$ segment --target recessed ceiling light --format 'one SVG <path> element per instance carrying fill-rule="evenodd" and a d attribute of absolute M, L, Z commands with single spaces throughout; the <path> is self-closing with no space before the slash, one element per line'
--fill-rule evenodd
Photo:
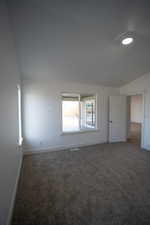
<path fill-rule="evenodd" d="M 123 39 L 122 42 L 123 45 L 129 45 L 130 44 L 135 40 L 131 37 L 127 37 Z"/>

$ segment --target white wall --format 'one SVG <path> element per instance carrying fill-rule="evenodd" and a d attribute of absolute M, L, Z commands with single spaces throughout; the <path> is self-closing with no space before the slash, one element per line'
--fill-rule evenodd
<path fill-rule="evenodd" d="M 19 82 L 19 75 L 16 61 L 16 57 L 15 53 L 14 46 L 12 39 L 12 34 L 10 30 L 7 12 L 7 9 L 5 5 L 3 0 L 0 3 L 0 225 L 4 225 L 8 224 L 11 214 L 11 209 L 12 209 L 15 192 L 16 179 L 18 175 L 18 170 L 20 166 L 21 157 L 21 153 L 18 149 L 17 145 L 18 133 L 18 127 L 17 96 L 17 90 L 16 86 Z"/>
<path fill-rule="evenodd" d="M 107 128 L 108 124 L 108 96 L 111 95 L 119 94 L 119 89 L 111 88 L 107 88 L 94 85 L 94 86 L 84 84 L 76 83 L 53 82 L 47 81 L 43 82 L 37 81 L 32 81 L 28 80 L 23 82 L 23 116 L 24 124 L 23 128 L 24 142 L 24 147 L 25 151 L 36 151 L 42 149 L 50 149 L 61 148 L 80 145 L 86 145 L 107 142 L 108 132 Z M 98 131 L 94 132 L 85 133 L 79 134 L 68 134 L 62 135 L 61 120 L 61 92 L 68 92 L 86 94 L 97 94 L 98 114 Z"/>
<path fill-rule="evenodd" d="M 135 96 L 131 96 L 130 109 L 131 110 L 130 114 L 131 116 L 130 121 L 136 123 L 142 123 L 143 110 L 142 103 L 143 105 L 142 100 L 142 95 L 133 95 Z"/>
<path fill-rule="evenodd" d="M 126 85 L 121 88 L 120 89 L 121 94 L 132 95 L 137 94 L 141 94 L 143 91 L 145 96 L 144 101 L 144 138 L 143 143 L 144 141 L 144 146 L 145 148 L 150 150 L 150 73 L 147 74 L 136 80 L 127 85 Z"/>

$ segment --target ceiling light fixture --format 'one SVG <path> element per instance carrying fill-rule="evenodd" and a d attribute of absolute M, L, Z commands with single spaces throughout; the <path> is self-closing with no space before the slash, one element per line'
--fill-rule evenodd
<path fill-rule="evenodd" d="M 123 39 L 121 43 L 124 45 L 128 45 L 132 43 L 134 40 L 132 37 L 127 37 Z"/>

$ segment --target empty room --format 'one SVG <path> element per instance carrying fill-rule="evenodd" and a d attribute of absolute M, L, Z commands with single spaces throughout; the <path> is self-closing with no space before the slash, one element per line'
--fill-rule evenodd
<path fill-rule="evenodd" d="M 0 0 L 0 119 L 1 123 L 0 130 L 0 225 L 150 225 L 150 80 L 150 2 L 146 0 L 123 0 L 119 1 L 109 0 L 88 0 Z"/>

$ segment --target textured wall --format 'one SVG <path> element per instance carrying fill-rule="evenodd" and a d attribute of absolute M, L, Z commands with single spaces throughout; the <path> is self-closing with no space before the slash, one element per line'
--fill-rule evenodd
<path fill-rule="evenodd" d="M 24 122 L 23 126 L 24 140 L 24 147 L 26 151 L 31 149 L 36 151 L 37 149 L 54 148 L 60 148 L 72 146 L 77 145 L 85 145 L 99 143 L 107 141 L 108 133 L 108 95 L 114 95 L 119 94 L 119 89 L 102 87 L 94 85 L 89 85 L 77 83 L 72 83 L 58 82 L 52 83 L 49 81 L 45 82 L 27 81 L 23 81 L 23 118 Z M 98 131 L 92 131 L 87 133 L 77 134 L 68 134 L 62 135 L 61 112 L 61 93 L 66 92 L 86 94 L 97 94 L 97 119 Z"/>

